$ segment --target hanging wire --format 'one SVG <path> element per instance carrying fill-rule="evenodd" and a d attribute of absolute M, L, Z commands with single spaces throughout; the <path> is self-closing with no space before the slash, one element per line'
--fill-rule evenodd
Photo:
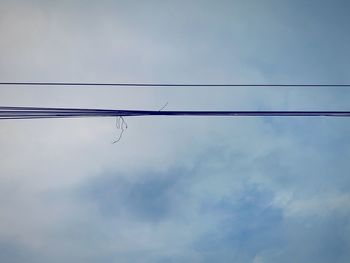
<path fill-rule="evenodd" d="M 116 119 L 116 126 L 117 130 L 120 130 L 120 133 L 116 140 L 115 140 L 111 143 L 114 144 L 120 141 L 122 137 L 124 132 L 128 127 L 127 123 L 126 122 L 123 117 L 124 116 L 117 116 Z"/>

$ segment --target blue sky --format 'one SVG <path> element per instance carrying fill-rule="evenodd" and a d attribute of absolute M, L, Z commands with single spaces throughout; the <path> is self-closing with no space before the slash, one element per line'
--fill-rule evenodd
<path fill-rule="evenodd" d="M 0 129 L 0 262 L 160 262 L 302 262 L 350 262 L 350 194 L 349 190 L 350 124 L 346 118 L 152 118 L 126 118 L 129 127 L 120 143 L 110 144 L 118 135 L 113 119 L 16 121 L 1 121 Z M 62 81 L 216 83 L 349 83 L 349 3 L 345 1 L 204 1 L 0 1 L 0 80 L 5 81 Z M 300 89 L 282 88 L 223 88 L 129 89 L 66 87 L 5 87 L 0 87 L 0 105 L 145 109 L 159 109 L 168 101 L 168 110 L 349 110 L 350 91 L 342 88 Z"/>

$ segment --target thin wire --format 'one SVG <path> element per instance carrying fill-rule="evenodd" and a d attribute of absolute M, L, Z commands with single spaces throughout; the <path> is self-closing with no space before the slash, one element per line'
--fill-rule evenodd
<path fill-rule="evenodd" d="M 167 107 L 168 103 L 167 101 L 166 103 L 163 107 L 158 110 L 161 111 Z"/>
<path fill-rule="evenodd" d="M 112 144 L 114 144 L 120 141 L 122 138 L 124 132 L 128 127 L 128 126 L 126 122 L 122 116 L 117 116 L 116 119 L 116 128 L 121 131 L 117 139 L 112 142 Z"/>
<path fill-rule="evenodd" d="M 0 85 L 23 86 L 103 86 L 126 87 L 350 87 L 350 84 L 203 84 L 196 84 L 174 83 L 106 83 L 98 82 L 94 83 L 86 82 L 0 82 Z"/>

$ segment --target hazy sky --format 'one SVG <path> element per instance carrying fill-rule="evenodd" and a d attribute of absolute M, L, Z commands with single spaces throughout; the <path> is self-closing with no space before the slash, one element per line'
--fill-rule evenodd
<path fill-rule="evenodd" d="M 126 119 L 129 127 L 119 144 L 110 144 L 118 135 L 114 119 L 6 121 L 0 121 L 0 262 L 8 263 L 113 262 L 123 263 L 208 262 L 268 263 L 291 262 L 350 262 L 350 120 L 343 118 L 200 118 L 130 117 Z M 350 83 L 350 16 L 350 2 L 343 0 L 293 0 L 145 1 L 98 1 L 0 0 L 0 81 L 160 82 L 187 83 Z M 168 88 L 18 87 L 1 86 L 0 91 L 0 105 L 12 106 L 89 107 L 124 109 L 159 109 L 168 102 L 167 110 L 350 110 L 350 90 L 339 88 L 303 89 L 287 88 Z"/>

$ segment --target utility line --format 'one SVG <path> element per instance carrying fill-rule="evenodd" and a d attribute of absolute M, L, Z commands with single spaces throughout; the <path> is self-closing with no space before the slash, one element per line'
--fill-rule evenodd
<path fill-rule="evenodd" d="M 122 83 L 100 82 L 95 83 L 91 82 L 0 82 L 1 86 L 58 86 L 101 86 L 124 87 L 350 87 L 350 84 L 199 84 L 171 83 Z"/>
<path fill-rule="evenodd" d="M 0 107 L 0 119 L 31 119 L 54 118 L 75 118 L 98 117 L 114 117 L 137 116 L 196 116 L 229 117 L 317 117 L 321 116 L 326 117 L 350 117 L 350 111 L 159 111 L 137 110 L 123 110 L 101 109 L 90 109 L 68 108 L 56 108 L 22 107 Z"/>

